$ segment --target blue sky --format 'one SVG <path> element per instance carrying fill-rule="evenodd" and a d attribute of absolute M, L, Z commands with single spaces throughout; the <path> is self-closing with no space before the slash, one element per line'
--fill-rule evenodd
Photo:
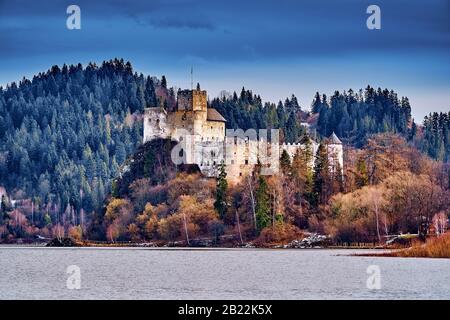
<path fill-rule="evenodd" d="M 170 85 L 184 88 L 190 86 L 190 66 L 194 66 L 194 80 L 199 81 L 212 97 L 218 95 L 221 90 L 234 91 L 244 86 L 261 95 L 264 100 L 277 101 L 295 93 L 303 107 L 308 108 L 316 91 L 330 95 L 334 90 L 359 89 L 369 85 L 392 88 L 401 96 L 409 96 L 415 117 L 419 122 L 429 111 L 450 111 L 450 0 L 384 0 L 380 1 L 346 0 L 274 1 L 262 0 L 163 0 L 129 1 L 116 0 L 102 1 L 50 1 L 0 0 L 0 85 L 47 70 L 53 64 L 99 62 L 116 57 L 131 61 L 136 71 L 157 76 L 166 75 Z M 81 9 L 81 30 L 67 30 L 66 25 L 66 7 L 76 3 Z M 371 3 L 381 7 L 381 30 L 368 30 L 366 26 L 367 8 Z"/>

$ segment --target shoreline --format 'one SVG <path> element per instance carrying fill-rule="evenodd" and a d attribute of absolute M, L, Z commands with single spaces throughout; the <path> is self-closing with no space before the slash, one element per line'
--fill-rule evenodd
<path fill-rule="evenodd" d="M 97 245 L 88 245 L 66 246 L 49 246 L 45 243 L 23 244 L 12 244 L 0 244 L 0 248 L 50 248 L 48 249 L 57 248 L 65 248 L 69 249 L 78 248 L 96 248 L 103 249 L 107 248 L 116 249 L 127 248 L 161 250 L 237 250 L 309 250 L 374 250 L 378 251 L 387 250 L 392 250 L 390 249 L 376 247 L 368 248 L 370 247 L 340 246 L 333 246 L 323 247 L 319 246 L 296 248 L 293 247 L 269 246 L 260 247 L 256 246 L 249 247 L 243 246 L 209 246 L 205 247 L 199 246 L 167 246 L 169 245 L 155 246 L 141 245 L 137 243 L 129 244 L 119 244 Z"/>

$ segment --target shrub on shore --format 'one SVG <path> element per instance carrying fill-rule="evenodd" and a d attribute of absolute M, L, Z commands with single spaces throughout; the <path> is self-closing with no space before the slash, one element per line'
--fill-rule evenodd
<path fill-rule="evenodd" d="M 405 249 L 398 251 L 392 253 L 391 256 L 402 257 L 415 257 L 438 258 L 450 258 L 450 233 L 446 233 L 439 237 L 428 240 L 425 244 L 419 243 L 414 244 L 411 248 Z"/>

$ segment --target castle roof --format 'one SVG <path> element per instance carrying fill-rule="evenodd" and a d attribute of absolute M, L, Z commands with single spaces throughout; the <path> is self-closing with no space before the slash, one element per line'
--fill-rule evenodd
<path fill-rule="evenodd" d="M 210 121 L 215 121 L 226 122 L 226 120 L 216 109 L 212 108 L 208 108 L 207 111 L 207 120 Z"/>
<path fill-rule="evenodd" d="M 333 132 L 331 136 L 330 135 L 329 139 L 332 145 L 333 144 L 342 144 L 342 143 L 335 133 Z"/>

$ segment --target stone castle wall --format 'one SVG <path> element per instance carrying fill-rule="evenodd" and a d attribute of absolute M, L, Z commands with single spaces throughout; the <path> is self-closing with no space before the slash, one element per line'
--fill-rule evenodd
<path fill-rule="evenodd" d="M 202 172 L 209 177 L 217 176 L 219 164 L 225 162 L 227 170 L 227 178 L 231 181 L 238 181 L 240 177 L 250 174 L 259 159 L 265 169 L 270 169 L 274 174 L 278 173 L 278 161 L 282 150 L 286 150 L 292 160 L 297 151 L 305 149 L 303 144 L 275 144 L 237 137 L 225 137 L 225 122 L 217 119 L 213 121 L 208 120 L 207 99 L 206 91 L 194 90 L 183 90 L 178 93 L 177 111 L 168 113 L 163 107 L 153 108 L 146 108 L 144 116 L 144 143 L 156 138 L 169 138 L 179 142 L 188 152 L 189 156 L 185 159 L 186 163 L 197 164 Z M 342 143 L 332 143 L 327 146 L 330 157 L 330 162 L 338 161 L 343 169 L 343 154 Z M 312 140 L 311 148 L 314 156 L 317 151 L 318 144 Z M 310 166 L 314 164 L 314 158 Z"/>

